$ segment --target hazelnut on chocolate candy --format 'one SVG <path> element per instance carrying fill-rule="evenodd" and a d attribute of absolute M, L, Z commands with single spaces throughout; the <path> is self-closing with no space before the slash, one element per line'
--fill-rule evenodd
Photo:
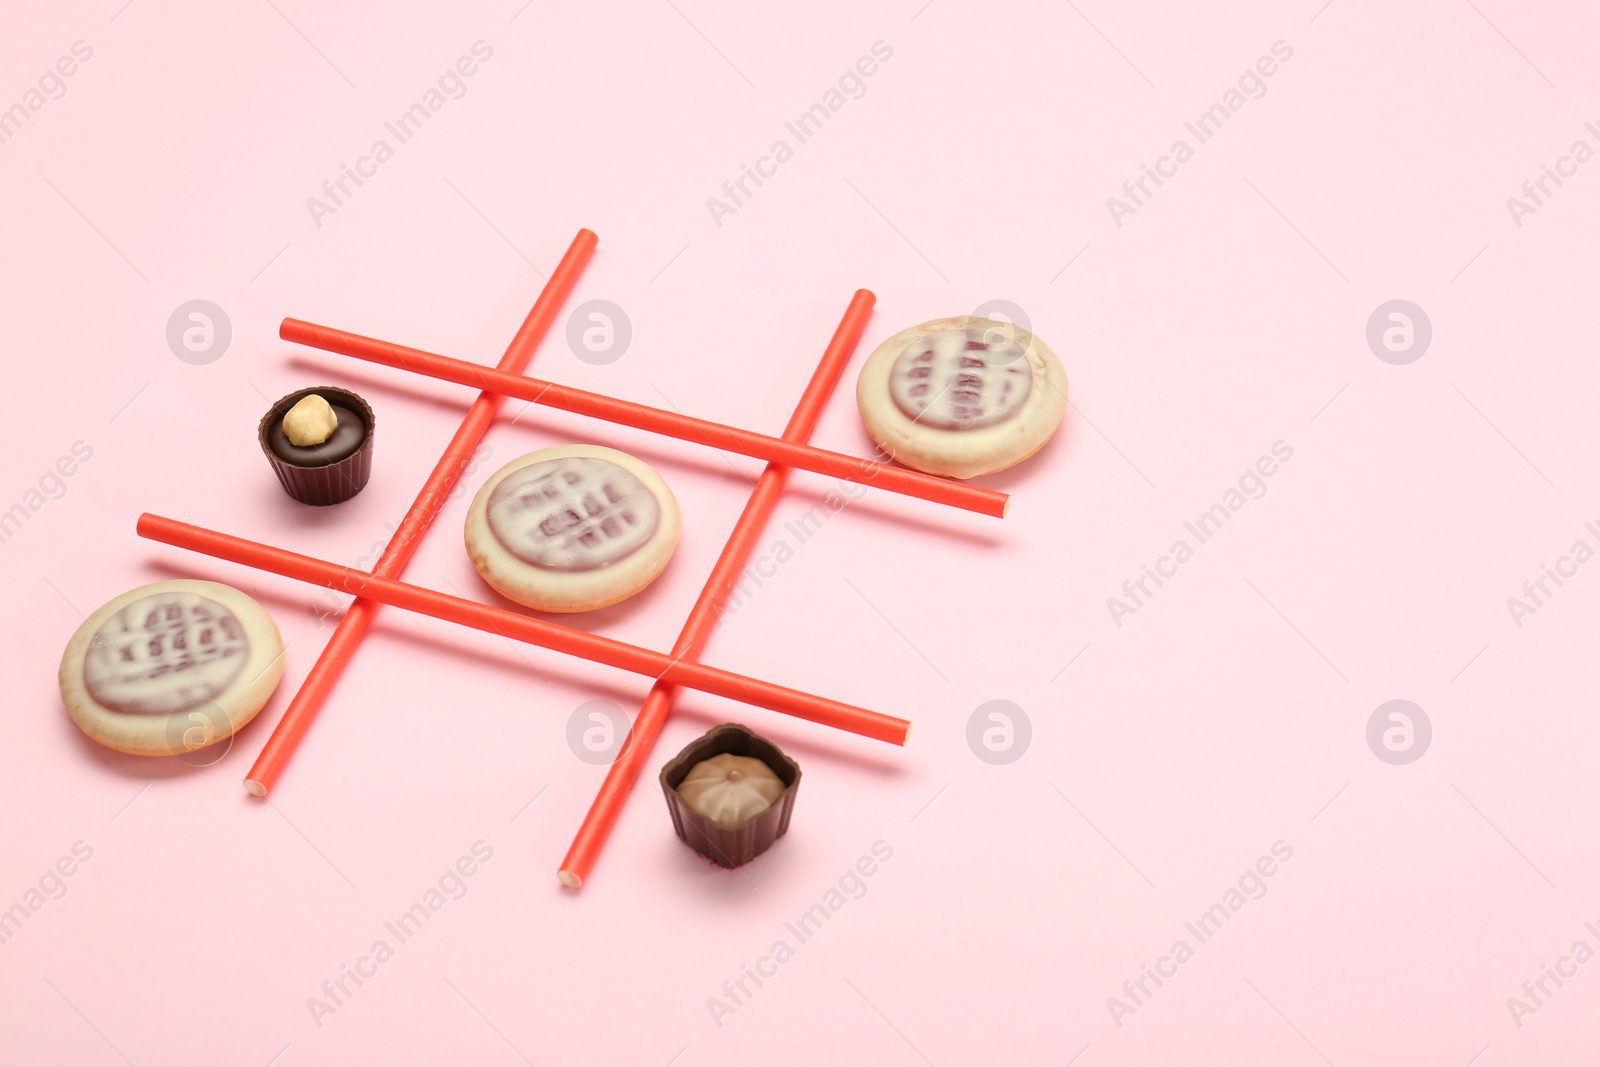
<path fill-rule="evenodd" d="M 374 417 L 370 406 L 356 393 L 332 386 L 301 390 L 277 400 L 258 424 L 258 438 L 263 451 L 287 494 L 301 503 L 320 506 L 343 502 L 361 491 L 370 476 Z"/>
<path fill-rule="evenodd" d="M 310 394 L 298 401 L 283 417 L 283 431 L 291 443 L 298 447 L 321 445 L 332 436 L 338 424 L 338 418 L 329 402 L 318 394 Z"/>

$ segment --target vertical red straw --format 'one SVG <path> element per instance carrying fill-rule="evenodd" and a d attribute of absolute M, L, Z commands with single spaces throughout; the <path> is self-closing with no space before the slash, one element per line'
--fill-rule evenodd
<path fill-rule="evenodd" d="M 560 868 L 559 879 L 568 888 L 582 886 L 641 771 L 663 727 L 679 686 L 657 681 L 646 698 L 619 755 L 613 763 Z M 673 648 L 673 658 L 698 657 L 730 593 L 742 573 L 759 536 L 779 499 L 790 468 L 769 463 L 764 469 L 721 554 Z M 864 289 L 855 293 L 782 436 L 785 441 L 804 443 L 810 438 L 825 404 L 863 332 L 876 300 L 874 294 Z"/>
<path fill-rule="evenodd" d="M 379 605 L 360 597 L 351 604 L 273 732 L 244 782 L 248 792 L 263 797 L 273 788 L 367 630 Z M 478 396 L 372 571 L 380 577 L 399 578 L 435 515 L 439 512 L 490 426 L 504 398 L 498 393 L 483 392 Z M 579 230 L 497 366 L 501 370 L 519 374 L 524 369 L 593 254 L 598 239 L 592 231 Z"/>

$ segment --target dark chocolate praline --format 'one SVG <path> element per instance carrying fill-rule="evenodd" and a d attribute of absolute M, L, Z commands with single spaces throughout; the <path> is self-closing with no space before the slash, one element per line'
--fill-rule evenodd
<path fill-rule="evenodd" d="M 326 441 L 318 445 L 298 446 L 291 442 L 283 428 L 281 416 L 268 432 L 267 442 L 273 453 L 286 462 L 308 468 L 326 466 L 353 455 L 363 444 L 367 435 L 367 427 L 361 414 L 345 406 L 329 402 L 337 421 L 334 431 Z"/>

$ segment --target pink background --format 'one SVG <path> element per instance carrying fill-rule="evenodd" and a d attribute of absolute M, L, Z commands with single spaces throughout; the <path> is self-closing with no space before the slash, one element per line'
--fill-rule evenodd
<path fill-rule="evenodd" d="M 1599 520 L 1591 314 L 1600 163 L 1587 165 L 1517 227 L 1505 203 L 1597 120 L 1592 8 L 1472 2 L 1180 5 L 805 4 L 782 12 L 730 3 L 349 5 L 111 1 L 18 7 L 0 38 L 0 106 L 10 106 L 80 39 L 94 54 L 0 151 L 0 281 L 6 322 L 0 510 L 20 501 L 78 440 L 94 453 L 1 549 L 9 742 L 0 756 L 0 909 L 17 902 L 79 840 L 94 854 L 0 951 L 0 1061 L 19 1064 L 606 1063 L 1171 1063 L 1569 1064 L 1595 1060 L 1600 963 L 1587 963 L 1519 1024 L 1506 1004 L 1600 920 L 1591 656 L 1600 567 L 1584 566 L 1518 627 L 1505 603 Z M 603 774 L 566 746 L 571 710 L 596 697 L 635 711 L 643 680 L 386 609 L 268 805 L 248 798 L 239 782 L 332 628 L 315 589 L 136 539 L 133 522 L 146 510 L 368 566 L 461 417 L 472 393 L 279 342 L 286 314 L 492 363 L 580 225 L 602 241 L 570 304 L 605 298 L 627 310 L 633 344 L 607 366 L 578 360 L 558 320 L 531 373 L 768 432 L 780 430 L 855 287 L 874 289 L 880 304 L 814 441 L 868 455 L 851 391 L 865 354 L 900 327 L 1006 298 L 1063 357 L 1074 401 L 1058 439 L 1025 467 L 984 481 L 1015 494 L 1003 523 L 877 492 L 834 517 L 714 635 L 706 661 L 916 720 L 904 751 L 696 694 L 683 698 L 586 889 L 562 891 L 554 872 Z M 177 575 L 225 580 L 260 599 L 289 641 L 287 675 L 269 707 L 214 767 L 121 757 L 82 738 L 61 709 L 54 676 L 59 651 L 85 612 L 132 586 Z M 629 641 L 669 648 L 760 464 L 542 409 L 510 403 L 468 488 L 526 450 L 581 439 L 633 450 L 668 477 L 687 515 L 682 547 L 660 583 L 630 603 L 574 622 Z M 791 751 L 806 773 L 791 833 L 741 875 L 710 868 L 675 839 L 653 774 L 684 743 L 728 717 L 749 723 Z M 319 382 L 358 388 L 379 412 L 374 478 L 359 498 L 323 512 L 289 503 L 259 456 L 253 427 L 270 398 Z M 494 56 L 346 205 L 316 226 L 305 204 L 480 39 Z M 306 1005 L 480 839 L 494 858 L 320 1027 Z M 1280 440 L 1294 457 L 1135 614 L 1114 622 L 1107 603 Z M 1250 101 L 1120 228 L 1105 205 L 1280 40 L 1294 51 Z M 894 56 L 720 227 L 705 205 L 880 40 Z M 445 509 L 406 577 L 488 599 L 459 545 L 466 493 Z M 1405 367 L 1379 361 L 1364 339 L 1368 316 L 1392 298 L 1416 302 L 1432 321 L 1432 347 Z M 1367 718 L 1391 698 L 1424 708 L 1434 737 L 1420 761 L 1390 766 L 1367 747 Z M 226 310 L 233 343 L 208 366 L 179 361 L 164 336 L 173 309 L 201 297 Z M 1025 709 L 1034 737 L 1020 760 L 990 766 L 967 746 L 968 716 L 997 698 Z M 1184 930 L 1280 840 L 1294 857 L 1204 946 Z M 894 856 L 803 946 L 785 929 L 880 840 Z M 706 1003 L 785 938 L 796 953 L 733 1014 L 715 1020 Z M 1120 1021 L 1107 1004 L 1182 937 L 1195 956 Z M 762 540 L 768 552 L 831 481 L 800 474 Z"/>

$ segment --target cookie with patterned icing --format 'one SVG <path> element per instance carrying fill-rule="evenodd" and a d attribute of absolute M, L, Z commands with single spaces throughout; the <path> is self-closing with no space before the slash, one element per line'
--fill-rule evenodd
<path fill-rule="evenodd" d="M 91 738 L 117 750 L 138 755 L 182 755 L 225 740 L 254 717 L 269 699 L 284 671 L 284 645 L 274 622 L 254 599 L 228 585 L 194 580 L 172 580 L 139 587 L 113 599 L 88 617 L 72 637 L 63 653 L 58 679 L 63 700 L 74 722 Z"/>
<path fill-rule="evenodd" d="M 676 547 L 681 527 L 679 507 L 668 486 L 652 468 L 626 453 L 598 446 L 570 445 L 540 450 L 513 461 L 492 475 L 475 496 L 466 518 L 465 539 L 470 559 L 485 581 L 507 598 L 529 607 L 556 612 L 588 611 L 637 594 L 662 572 Z"/>
<path fill-rule="evenodd" d="M 1005 469 L 1031 456 L 1050 440 L 1065 414 L 1067 383 L 1062 365 L 1046 345 L 1028 331 L 1009 322 L 967 315 L 930 321 L 895 334 L 879 346 L 867 360 L 857 384 L 857 402 L 866 429 L 883 450 L 902 464 L 931 473 L 967 479 Z"/>

